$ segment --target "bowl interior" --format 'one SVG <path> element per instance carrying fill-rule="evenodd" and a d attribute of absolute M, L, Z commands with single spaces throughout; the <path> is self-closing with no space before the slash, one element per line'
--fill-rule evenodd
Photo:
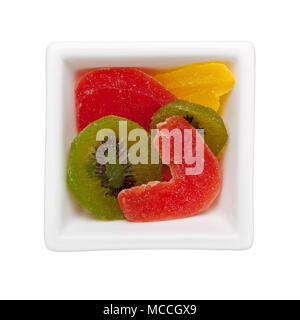
<path fill-rule="evenodd" d="M 138 53 L 134 56 L 120 56 L 116 51 L 113 55 L 111 51 L 107 54 L 103 53 L 99 57 L 82 55 L 65 57 L 62 62 L 61 111 L 63 136 L 62 147 L 62 161 L 65 165 L 62 169 L 61 176 L 64 181 L 70 144 L 77 134 L 75 119 L 74 100 L 74 89 L 80 75 L 87 70 L 99 67 L 118 66 L 127 66 L 158 69 L 174 67 L 190 63 L 209 61 L 223 61 L 229 66 L 236 78 L 236 84 L 226 100 L 223 112 L 223 117 L 228 131 L 229 137 L 225 152 L 221 162 L 223 173 L 223 185 L 221 193 L 217 200 L 210 209 L 203 213 L 189 218 L 170 221 L 146 223 L 131 223 L 124 220 L 107 222 L 96 219 L 78 204 L 66 187 L 62 189 L 62 204 L 59 224 L 64 236 L 71 237 L 79 234 L 87 239 L 104 236 L 115 237 L 122 235 L 122 237 L 129 237 L 133 235 L 148 236 L 152 238 L 159 236 L 175 235 L 179 237 L 190 237 L 194 235 L 206 237 L 211 236 L 230 235 L 234 234 L 238 220 L 238 205 L 237 200 L 239 192 L 237 172 L 239 149 L 235 146 L 239 146 L 241 93 L 239 81 L 239 75 L 242 67 L 238 59 L 233 55 L 208 55 L 191 52 L 187 55 L 178 54 L 172 55 L 147 53 L 142 55 Z"/>

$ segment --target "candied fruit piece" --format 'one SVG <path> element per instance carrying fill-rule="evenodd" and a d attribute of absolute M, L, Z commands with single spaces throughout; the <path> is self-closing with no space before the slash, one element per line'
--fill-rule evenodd
<path fill-rule="evenodd" d="M 112 115 L 123 117 L 138 123 L 147 130 L 149 130 L 152 115 L 162 106 L 172 101 L 176 100 L 176 97 L 166 89 L 155 79 L 138 69 L 134 68 L 101 68 L 89 72 L 81 77 L 75 91 L 77 126 L 80 131 L 90 123 L 105 116 Z"/>
<path fill-rule="evenodd" d="M 217 111 L 219 107 L 219 97 L 229 92 L 232 88 L 235 82 L 234 78 L 230 70 L 224 63 L 216 62 L 210 62 L 206 63 L 197 63 L 176 68 L 169 71 L 162 71 L 153 77 L 180 99 L 186 100 L 210 107 Z"/>
<path fill-rule="evenodd" d="M 170 167 L 172 174 L 172 180 L 165 182 L 150 182 L 147 184 L 123 190 L 119 193 L 118 198 L 120 206 L 126 218 L 131 221 L 140 222 L 156 221 L 188 217 L 196 214 L 208 208 L 216 198 L 220 191 L 222 183 L 221 173 L 218 160 L 203 141 L 204 147 L 204 167 L 202 173 L 191 175 L 186 174 L 186 169 L 191 167 L 184 157 L 182 163 L 178 164 L 174 161 L 175 155 L 174 148 L 171 148 L 170 157 Z M 192 147 L 194 155 L 196 152 L 196 144 L 195 138 L 202 139 L 201 135 L 183 118 L 178 116 L 173 116 L 157 126 L 158 130 L 165 129 L 171 131 L 178 128 L 182 134 L 185 129 L 191 129 L 193 134 L 193 142 Z M 156 148 L 159 144 L 160 138 L 159 132 L 156 138 Z M 159 147 L 160 154 L 164 159 L 164 152 Z"/>
<path fill-rule="evenodd" d="M 97 120 L 89 125 L 79 133 L 72 143 L 69 155 L 67 174 L 67 184 L 74 196 L 80 204 L 98 218 L 104 220 L 112 220 L 121 219 L 125 218 L 118 204 L 117 196 L 120 190 L 145 183 L 157 179 L 161 179 L 161 168 L 160 164 L 123 164 L 119 163 L 120 157 L 124 157 L 124 149 L 121 149 L 123 137 L 119 135 L 119 129 L 120 121 L 126 122 L 127 134 L 132 130 L 137 129 L 144 131 L 138 124 L 127 119 L 114 116 L 108 116 Z M 119 147 L 116 150 L 116 163 L 99 163 L 98 152 L 101 142 L 97 140 L 97 134 L 104 129 L 110 129 L 114 134 Z M 114 140 L 107 136 L 111 146 L 114 146 Z M 128 149 L 135 143 L 132 141 L 128 141 Z M 150 147 L 151 141 L 149 138 L 148 142 Z"/>
<path fill-rule="evenodd" d="M 154 129 L 158 123 L 162 122 L 174 115 L 180 116 L 186 119 L 194 128 L 199 129 L 204 129 L 205 141 L 212 152 L 217 156 L 226 143 L 228 136 L 226 128 L 223 120 L 220 115 L 210 108 L 186 101 L 182 100 L 177 100 L 166 105 L 161 108 L 153 115 L 151 124 L 151 128 Z"/>

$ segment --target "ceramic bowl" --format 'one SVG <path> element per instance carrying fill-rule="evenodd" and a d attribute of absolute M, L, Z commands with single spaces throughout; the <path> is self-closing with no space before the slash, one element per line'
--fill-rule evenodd
<path fill-rule="evenodd" d="M 50 250 L 61 251 L 116 249 L 177 248 L 212 249 L 248 249 L 253 241 L 253 168 L 255 56 L 253 44 L 246 42 L 141 43 L 88 43 L 52 43 L 47 50 L 46 66 L 47 86 L 47 118 L 45 182 L 45 237 L 46 245 Z M 223 118 L 229 133 L 229 138 L 221 164 L 224 178 L 221 194 L 211 208 L 204 213 L 188 218 L 162 222 L 134 223 L 125 220 L 117 221 L 102 221 L 95 218 L 84 210 L 76 201 L 66 186 L 66 165 L 71 142 L 77 136 L 74 107 L 74 85 L 83 70 L 100 67 L 127 66 L 149 68 L 168 68 L 201 61 L 223 61 L 230 67 L 236 79 L 236 83 L 226 102 L 223 114 Z"/>

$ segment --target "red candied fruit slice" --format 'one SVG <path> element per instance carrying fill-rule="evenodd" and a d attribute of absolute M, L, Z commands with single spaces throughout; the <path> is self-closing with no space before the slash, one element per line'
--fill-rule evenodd
<path fill-rule="evenodd" d="M 142 185 L 121 191 L 118 196 L 118 200 L 121 208 L 126 218 L 131 221 L 140 222 L 157 221 L 188 217 L 196 214 L 208 208 L 216 198 L 220 191 L 222 183 L 222 178 L 218 160 L 210 150 L 206 144 L 201 140 L 204 144 L 204 166 L 202 172 L 196 175 L 186 175 L 186 168 L 194 166 L 186 164 L 184 158 L 182 164 L 174 164 L 174 147 L 170 144 L 171 148 L 170 157 L 170 167 L 172 175 L 172 180 L 165 182 L 150 182 L 146 185 Z M 178 116 L 174 116 L 157 125 L 158 130 L 167 129 L 170 131 L 176 128 L 180 129 L 183 137 L 184 129 L 192 129 L 193 139 L 192 141 L 193 155 L 196 154 L 195 140 L 196 135 L 202 136 L 183 118 Z M 157 145 L 157 141 L 161 142 L 159 132 L 155 140 Z M 160 155 L 164 158 L 160 147 Z M 184 150 L 183 144 L 181 149 Z"/>
<path fill-rule="evenodd" d="M 113 115 L 123 117 L 136 122 L 149 131 L 152 116 L 160 107 L 168 103 L 176 100 L 176 97 L 166 89 L 155 79 L 136 68 L 101 68 L 89 72 L 82 77 L 79 82 L 75 91 L 76 105 L 76 113 L 78 130 L 80 131 L 90 123 L 102 117 L 109 115 Z"/>

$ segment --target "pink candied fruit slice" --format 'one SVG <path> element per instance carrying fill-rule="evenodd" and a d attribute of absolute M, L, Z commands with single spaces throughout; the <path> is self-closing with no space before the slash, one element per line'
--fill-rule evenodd
<path fill-rule="evenodd" d="M 118 198 L 120 206 L 126 218 L 131 221 L 140 222 L 156 221 L 187 217 L 195 215 L 209 208 L 219 193 L 222 185 L 222 178 L 218 160 L 210 150 L 206 144 L 201 140 L 204 145 L 204 165 L 203 170 L 200 174 L 194 175 L 186 175 L 186 168 L 193 166 L 186 164 L 184 158 L 182 164 L 174 164 L 174 148 L 171 143 L 170 162 L 170 166 L 172 177 L 170 181 L 165 182 L 151 182 L 147 184 L 123 190 L 119 193 Z M 193 154 L 195 154 L 195 138 L 197 134 L 202 138 L 198 132 L 183 118 L 178 116 L 174 116 L 157 125 L 158 130 L 167 129 L 170 131 L 176 128 L 180 129 L 183 135 L 185 129 L 192 129 L 193 133 Z M 161 139 L 159 132 L 155 139 L 157 147 Z M 163 159 L 162 149 L 160 148 L 160 153 Z M 184 148 L 182 138 L 182 151 Z"/>

